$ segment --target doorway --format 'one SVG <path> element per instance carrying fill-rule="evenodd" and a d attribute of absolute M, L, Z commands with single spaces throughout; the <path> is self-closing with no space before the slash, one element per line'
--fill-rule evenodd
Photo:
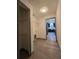
<path fill-rule="evenodd" d="M 47 40 L 54 41 L 56 42 L 56 21 L 55 17 L 51 18 L 48 18 L 46 21 L 46 34 Z"/>
<path fill-rule="evenodd" d="M 31 55 L 31 37 L 30 24 L 30 9 L 22 3 L 23 2 L 18 1 L 18 13 L 17 26 L 17 49 L 18 53 L 17 56 L 18 54 L 18 59 L 27 59 L 28 56 Z"/>

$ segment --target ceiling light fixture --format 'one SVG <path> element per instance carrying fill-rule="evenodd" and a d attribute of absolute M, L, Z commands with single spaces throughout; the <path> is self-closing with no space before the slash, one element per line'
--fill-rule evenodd
<path fill-rule="evenodd" d="M 42 13 L 46 13 L 48 10 L 48 8 L 44 7 L 40 9 L 41 14 Z"/>

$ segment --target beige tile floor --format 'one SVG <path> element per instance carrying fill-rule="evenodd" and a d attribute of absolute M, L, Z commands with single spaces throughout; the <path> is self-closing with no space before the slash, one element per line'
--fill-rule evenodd
<path fill-rule="evenodd" d="M 43 40 L 37 39 L 39 40 L 35 40 L 34 45 L 34 53 L 31 55 L 32 56 L 27 59 L 61 59 L 61 55 L 60 50 L 58 47 L 57 43 L 49 40 Z"/>
<path fill-rule="evenodd" d="M 55 32 L 48 32 L 47 39 L 52 41 L 56 41 L 56 37 Z"/>

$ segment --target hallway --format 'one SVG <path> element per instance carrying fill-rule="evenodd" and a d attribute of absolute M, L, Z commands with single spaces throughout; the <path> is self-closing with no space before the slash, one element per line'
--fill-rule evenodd
<path fill-rule="evenodd" d="M 52 42 L 48 40 L 45 40 L 39 39 L 34 41 L 34 44 L 35 48 L 34 46 L 35 50 L 34 52 L 29 59 L 61 59 L 60 54 L 61 56 L 60 51 L 58 47 L 56 42 Z"/>
<path fill-rule="evenodd" d="M 57 13 L 57 9 L 58 1 L 56 0 L 48 0 L 50 1 L 42 0 L 30 0 L 24 1 L 26 0 L 21 0 L 21 1 L 17 3 L 19 3 L 18 8 L 19 6 L 18 13 L 18 59 L 28 59 L 26 58 L 31 59 L 61 59 L 61 52 L 58 46 L 59 45 L 61 49 L 60 41 L 60 37 L 62 36 L 58 36 L 61 34 L 59 33 L 60 31 L 57 32 L 57 39 L 56 41 L 55 31 L 56 33 L 55 29 L 55 28 L 54 28 L 47 33 L 46 24 L 46 20 L 48 19 L 52 19 L 56 20 L 54 19 L 57 18 L 56 13 Z M 59 24 L 61 23 L 57 23 L 55 24 L 59 27 Z M 57 28 L 57 30 L 61 30 L 59 29 L 61 28 Z M 57 22 L 58 21 L 59 19 L 56 19 Z M 55 42 L 58 41 L 58 44 Z M 50 22 L 52 23 L 51 20 Z M 30 56 L 29 58 L 27 57 Z M 56 22 L 52 22 L 54 23 Z M 36 38 L 38 39 L 35 39 Z"/>

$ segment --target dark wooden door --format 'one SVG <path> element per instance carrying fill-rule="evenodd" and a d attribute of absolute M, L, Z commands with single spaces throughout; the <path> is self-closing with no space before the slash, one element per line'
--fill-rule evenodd
<path fill-rule="evenodd" d="M 18 28 L 17 26 L 18 29 L 17 31 L 18 33 L 17 37 L 18 35 L 18 41 L 17 39 L 18 43 L 18 54 L 20 54 L 20 51 L 23 51 L 21 49 L 28 51 L 29 56 L 31 53 L 31 37 L 30 33 L 31 35 L 30 28 L 30 12 L 29 8 L 28 8 L 24 5 L 22 3 L 18 3 L 18 22 L 17 20 L 18 24 Z M 19 56 L 20 56 L 21 55 L 19 55 Z M 18 59 L 19 59 L 19 58 L 18 57 Z"/>

